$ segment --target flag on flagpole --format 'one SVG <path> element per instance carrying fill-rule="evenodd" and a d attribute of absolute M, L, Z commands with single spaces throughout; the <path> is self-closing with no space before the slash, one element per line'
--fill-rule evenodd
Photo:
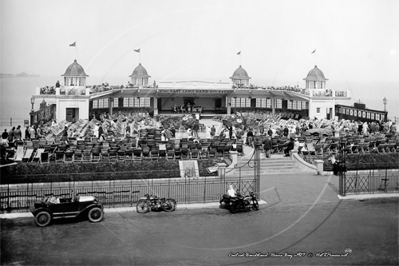
<path fill-rule="evenodd" d="M 76 46 L 76 42 L 73 43 L 68 46 L 76 47 L 74 46 Z"/>
<path fill-rule="evenodd" d="M 140 53 L 140 48 L 138 49 L 134 49 L 135 52 Z"/>
<path fill-rule="evenodd" d="M 311 53 L 312 54 L 316 52 L 316 49 Z"/>
<path fill-rule="evenodd" d="M 241 51 L 240 51 L 236 54 L 239 55 L 241 54 Z"/>

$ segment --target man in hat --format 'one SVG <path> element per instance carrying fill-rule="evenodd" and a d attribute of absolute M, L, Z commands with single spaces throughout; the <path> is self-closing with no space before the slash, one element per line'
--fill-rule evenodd
<path fill-rule="evenodd" d="M 271 138 L 269 135 L 267 135 L 263 143 L 264 147 L 264 151 L 265 151 L 266 158 L 270 158 L 271 156 L 272 143 Z"/>
<path fill-rule="evenodd" d="M 291 137 L 289 142 L 286 148 L 284 149 L 285 157 L 289 157 L 290 155 L 290 151 L 294 149 L 294 138 Z"/>

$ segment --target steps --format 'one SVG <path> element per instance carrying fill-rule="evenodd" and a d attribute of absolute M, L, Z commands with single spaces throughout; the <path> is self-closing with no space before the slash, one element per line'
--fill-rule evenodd
<path fill-rule="evenodd" d="M 291 157 L 285 157 L 281 154 L 273 154 L 270 158 L 266 158 L 264 153 L 261 153 L 260 160 L 260 176 L 274 174 L 287 174 L 300 173 L 304 172 L 295 162 L 291 160 Z M 239 169 L 236 169 L 231 171 L 227 170 L 228 173 L 226 175 L 229 177 L 236 177 L 240 175 L 247 177 L 254 177 L 254 162 L 255 161 L 251 160 L 248 166 L 248 160 L 250 160 L 251 156 L 244 156 L 238 158 L 238 164 Z"/>

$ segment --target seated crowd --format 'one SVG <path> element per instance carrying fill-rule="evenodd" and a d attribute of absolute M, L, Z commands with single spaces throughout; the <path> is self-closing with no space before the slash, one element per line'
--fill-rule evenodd
<path fill-rule="evenodd" d="M 121 112 L 112 116 L 106 113 L 94 115 L 91 121 L 78 121 L 73 124 L 67 124 L 57 136 L 49 137 L 50 131 L 44 127 L 30 127 L 26 129 L 24 139 L 20 126 L 2 134 L 2 156 L 16 161 L 97 162 L 102 159 L 110 160 L 177 159 L 195 159 L 227 156 L 229 150 L 237 150 L 242 155 L 243 145 L 254 146 L 262 146 L 265 151 L 289 155 L 291 150 L 296 150 L 303 156 L 337 152 L 340 143 L 345 142 L 347 151 L 352 153 L 363 152 L 396 152 L 398 148 L 398 135 L 396 131 L 396 125 L 390 121 L 384 122 L 364 122 L 343 120 L 339 121 L 323 119 L 281 119 L 283 113 L 273 114 L 269 112 L 254 111 L 252 112 L 238 112 L 220 117 L 214 117 L 214 120 L 224 124 L 217 129 L 202 125 L 193 118 L 185 119 L 176 119 L 160 116 L 153 118 L 149 117 L 148 113 L 139 113 Z M 201 138 L 198 132 L 203 132 Z M 117 128 L 123 126 L 122 131 Z"/>

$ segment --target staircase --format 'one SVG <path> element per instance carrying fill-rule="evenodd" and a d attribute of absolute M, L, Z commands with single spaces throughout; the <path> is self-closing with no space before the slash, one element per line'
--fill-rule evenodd
<path fill-rule="evenodd" d="M 286 174 L 301 173 L 306 172 L 299 168 L 296 162 L 291 160 L 291 157 L 286 157 L 282 154 L 272 154 L 271 158 L 266 158 L 264 153 L 261 153 L 260 158 L 260 175 L 282 174 Z M 228 169 L 226 171 L 226 176 L 231 177 L 237 177 L 241 174 L 241 177 L 254 177 L 254 163 L 253 159 L 248 163 L 251 157 L 253 150 L 251 151 L 248 150 L 247 156 L 238 157 L 238 161 L 237 165 L 241 168 L 232 170 Z"/>

